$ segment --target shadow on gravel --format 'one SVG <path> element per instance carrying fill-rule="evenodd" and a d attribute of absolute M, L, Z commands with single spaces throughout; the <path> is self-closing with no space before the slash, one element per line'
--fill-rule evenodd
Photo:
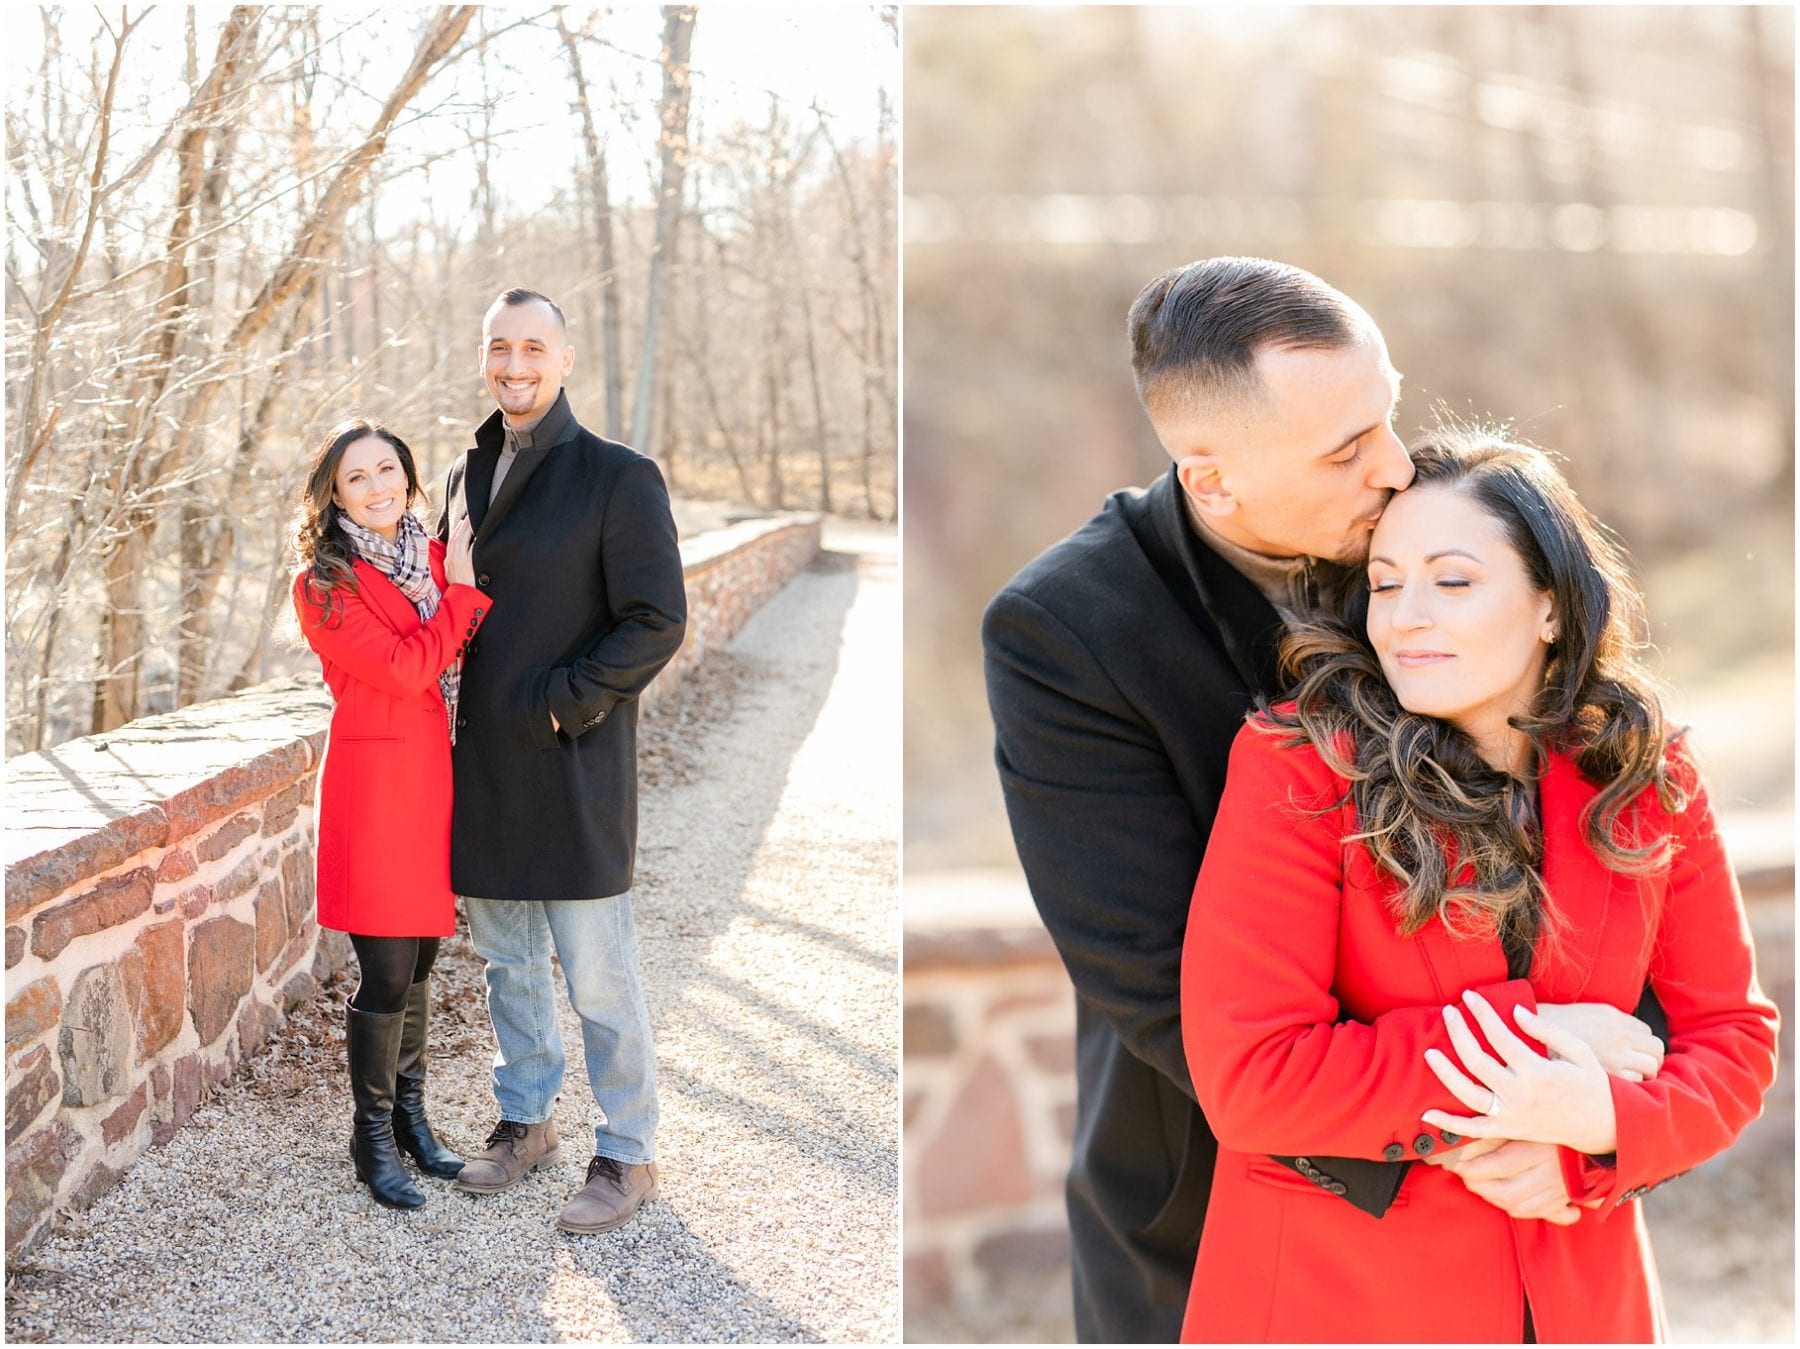
<path fill-rule="evenodd" d="M 739 913 L 753 915 L 757 921 L 767 925 L 782 927 L 854 960 L 878 969 L 891 969 L 895 963 L 892 953 L 874 952 L 826 928 L 781 913 L 750 900 L 744 900 L 739 906 Z"/>
<path fill-rule="evenodd" d="M 895 955 L 867 949 L 849 938 L 745 897 L 745 884 L 762 843 L 778 811 L 787 782 L 786 772 L 766 779 L 754 798 L 739 799 L 724 848 L 717 849 L 709 887 L 716 898 L 699 910 L 703 918 L 696 927 L 691 909 L 677 928 L 660 915 L 654 898 L 678 881 L 680 840 L 648 839 L 640 849 L 634 892 L 642 898 L 636 912 L 641 944 L 659 948 L 656 959 L 645 958 L 647 979 L 665 999 L 677 997 L 691 982 L 715 986 L 813 1036 L 830 1048 L 832 1029 L 817 1023 L 807 1024 L 759 997 L 751 987 L 726 978 L 708 960 L 712 947 L 741 917 L 787 927 L 798 939 L 817 942 L 837 954 L 877 968 L 892 968 Z M 830 660 L 793 667 L 732 652 L 734 694 L 755 679 L 779 681 L 787 697 L 799 696 L 801 716 L 784 716 L 768 733 L 779 738 L 766 744 L 789 768 L 802 743 L 810 736 L 837 674 L 845 620 L 869 571 L 892 568 L 887 559 L 854 553 L 821 551 L 808 574 L 852 574 L 856 579 L 841 588 L 821 589 L 812 602 L 818 606 L 818 622 L 832 637 L 818 645 L 831 652 Z M 688 747 L 703 754 L 708 731 L 718 731 L 740 711 L 733 696 L 722 706 L 710 706 L 707 720 L 696 727 L 700 744 Z M 898 1076 L 895 1064 L 864 1065 L 888 1076 Z M 764 1056 L 762 1067 L 778 1067 Z M 699 683 L 707 682 L 703 666 Z M 706 689 L 695 690 L 704 701 Z"/>
<path fill-rule="evenodd" d="M 705 1253 L 705 1241 L 664 1204 L 655 1217 L 661 1228 L 654 1264 L 631 1263 L 629 1250 L 578 1251 L 572 1258 L 620 1309 L 622 1319 L 644 1342 L 737 1343 L 818 1342 L 825 1337 L 764 1298 Z M 565 1250 L 610 1239 L 562 1237 Z M 672 1325 L 666 1313 L 671 1301 L 683 1309 L 683 1318 Z M 554 1339 L 578 1340 L 580 1336 L 563 1327 Z M 634 1315 L 632 1308 L 659 1309 L 664 1315 Z M 663 1257 L 666 1248 L 681 1252 L 672 1262 Z"/>
<path fill-rule="evenodd" d="M 745 1136 L 788 1147 L 827 1164 L 852 1181 L 867 1176 L 866 1139 L 843 1123 L 834 1095 L 793 1072 L 796 1045 L 804 1057 L 835 1060 L 844 1072 L 897 1086 L 898 1065 L 849 1042 L 828 1023 L 767 996 L 750 982 L 721 971 L 712 958 L 735 924 L 745 919 L 786 930 L 795 943 L 816 943 L 838 961 L 849 959 L 866 968 L 893 970 L 896 957 L 746 895 L 747 881 L 782 802 L 796 753 L 813 731 L 841 666 L 846 619 L 867 577 L 893 571 L 889 558 L 824 550 L 808 570 L 815 579 L 805 645 L 812 656 L 789 663 L 747 653 L 740 638 L 732 648 L 733 692 L 778 688 L 782 715 L 768 719 L 766 751 L 787 770 L 761 779 L 754 796 L 735 798 L 729 827 L 713 840 L 706 875 L 707 898 L 686 894 L 677 920 L 657 900 L 687 883 L 680 839 L 651 839 L 640 853 L 636 886 L 639 933 L 652 1016 L 661 1045 L 671 1025 L 687 1020 L 685 1005 L 702 988 L 709 1008 L 722 1001 L 751 1020 L 774 1022 L 786 1031 L 774 1045 L 727 1013 L 706 1020 L 706 1034 L 725 1049 L 735 1073 L 755 1087 L 743 1092 L 696 1077 L 665 1051 L 659 1069 L 666 1117 L 672 1107 L 694 1110 Z M 735 696 L 694 727 L 697 755 L 739 717 L 759 714 Z M 763 1321 L 764 1313 L 782 1314 L 764 1304 L 744 1309 L 754 1327 L 752 1339 L 817 1338 L 804 1325 Z M 626 1327 L 647 1337 L 658 1332 L 655 1314 L 637 1316 L 635 1301 L 618 1291 L 619 1312 Z M 693 1326 L 693 1338 L 706 1339 L 718 1330 L 702 1320 Z M 734 1316 L 729 1338 L 745 1339 L 743 1320 Z M 731 1176 L 714 1172 L 705 1183 L 730 1186 Z M 573 1077 L 564 1093 L 580 1089 Z"/>

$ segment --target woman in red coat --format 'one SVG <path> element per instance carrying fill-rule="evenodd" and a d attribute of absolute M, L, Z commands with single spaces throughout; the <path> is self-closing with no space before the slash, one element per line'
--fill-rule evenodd
<path fill-rule="evenodd" d="M 455 1177 L 463 1161 L 435 1137 L 423 1109 L 430 971 L 441 939 L 455 932 L 454 895 L 450 886 L 451 762 L 461 655 L 487 613 L 490 601 L 474 584 L 471 531 L 465 525 L 444 545 L 429 536 L 411 508 L 422 496 L 414 460 L 401 439 L 379 425 L 356 419 L 332 429 L 313 457 L 295 532 L 301 570 L 292 588 L 301 631 L 320 660 L 335 703 L 319 785 L 316 893 L 320 925 L 350 934 L 361 979 L 347 1006 L 347 1045 L 356 1117 L 351 1148 L 357 1174 L 383 1206 L 414 1209 L 426 1202 L 398 1156 L 410 1153 L 428 1175 Z"/>
<path fill-rule="evenodd" d="M 1184 1341 L 1651 1341 L 1664 1332 L 1659 1292 L 1637 1196 L 1724 1149 L 1759 1111 L 1775 1069 L 1776 1008 L 1758 990 L 1746 918 L 1701 782 L 1633 659 L 1635 595 L 1620 557 L 1543 454 L 1490 435 L 1448 432 L 1415 449 L 1415 484 L 1394 498 L 1372 537 L 1367 589 L 1351 600 L 1344 619 L 1291 632 L 1283 652 L 1298 683 L 1295 701 L 1258 716 L 1240 734 L 1192 905 L 1182 968 L 1184 1038 L 1195 1089 L 1221 1147 L 1184 1330 Z M 1667 1012 L 1669 1046 L 1660 1065 L 1639 1056 L 1611 1074 L 1563 1017 L 1579 1002 L 1634 1008 L 1647 981 Z M 1387 1212 L 1377 1219 L 1330 1194 L 1332 1157 L 1415 1161 Z M 1477 1176 L 1503 1156 L 1518 1182 L 1504 1208 L 1479 1196 Z"/>

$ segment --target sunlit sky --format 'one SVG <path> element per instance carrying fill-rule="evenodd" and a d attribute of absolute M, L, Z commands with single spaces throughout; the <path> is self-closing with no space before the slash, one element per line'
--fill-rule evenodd
<path fill-rule="evenodd" d="M 843 142 L 874 137 L 878 114 L 877 88 L 885 88 L 898 116 L 898 45 L 872 5 L 775 6 L 702 3 L 692 42 L 694 114 L 703 135 L 737 122 L 766 126 L 772 94 L 801 126 L 810 126 L 814 102 L 832 118 L 832 131 Z M 543 26 L 509 31 L 496 40 L 490 78 L 500 100 L 492 131 L 501 149 L 494 160 L 494 183 L 504 206 L 541 197 L 549 184 L 565 185 L 584 154 L 566 57 L 547 6 L 488 5 L 464 39 L 539 15 Z M 655 4 L 608 7 L 599 17 L 596 33 L 612 50 L 585 48 L 583 59 L 600 135 L 610 135 L 609 170 L 616 201 L 645 199 L 655 150 L 662 18 Z M 354 27 L 352 55 L 371 60 L 361 89 L 341 91 L 350 104 L 330 109 L 341 130 L 366 127 L 408 61 L 430 6 L 383 6 L 319 5 L 326 36 Z M 130 41 L 118 131 L 123 155 L 174 111 L 186 92 L 184 81 L 165 77 L 184 68 L 186 7 L 165 4 L 151 11 Z M 404 126 L 389 144 L 391 164 L 436 155 L 427 192 L 439 215 L 467 211 L 475 182 L 474 157 L 467 151 L 468 121 L 439 117 Z M 43 28 L 34 6 L 6 8 L 7 105 L 25 96 L 42 58 Z M 480 65 L 467 56 L 433 78 L 408 110 L 412 116 L 438 106 L 469 109 L 481 100 Z M 69 64 L 84 64 L 99 25 L 92 6 L 67 6 L 56 27 Z M 196 6 L 202 60 L 211 55 L 227 6 Z M 567 6 L 564 20 L 577 31 L 595 7 Z M 71 67 L 66 78 L 85 90 L 85 75 Z M 615 113 L 610 88 L 617 87 L 621 110 Z M 384 197 L 384 214 L 400 205 Z"/>

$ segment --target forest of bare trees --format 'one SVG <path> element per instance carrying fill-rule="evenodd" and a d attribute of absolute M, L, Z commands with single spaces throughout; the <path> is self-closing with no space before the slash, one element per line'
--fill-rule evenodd
<path fill-rule="evenodd" d="M 586 424 L 658 458 L 677 496 L 726 498 L 752 510 L 805 508 L 892 520 L 896 509 L 896 134 L 892 79 L 870 80 L 864 108 L 829 107 L 807 93 L 708 76 L 705 6 L 664 6 L 658 15 L 568 5 L 527 12 L 470 6 L 382 10 L 239 6 L 230 10 L 46 9 L 8 25 L 33 58 L 15 62 L 7 109 L 6 752 L 36 749 L 253 683 L 288 668 L 270 623 L 283 599 L 299 464 L 323 429 L 352 409 L 382 418 L 409 440 L 433 486 L 488 409 L 476 371 L 480 313 L 498 289 L 524 283 L 558 298 L 579 355 L 570 398 Z M 898 50 L 892 9 L 855 12 L 879 52 Z M 770 44 L 805 40 L 807 17 L 769 14 Z"/>

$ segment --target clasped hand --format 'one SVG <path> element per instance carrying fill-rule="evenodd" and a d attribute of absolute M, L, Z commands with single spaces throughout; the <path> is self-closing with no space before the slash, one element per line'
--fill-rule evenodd
<path fill-rule="evenodd" d="M 1478 993 L 1469 992 L 1462 999 L 1495 1050 L 1489 1055 L 1474 1037 L 1460 1008 L 1445 1008 L 1445 1026 L 1461 1064 L 1434 1049 L 1426 1051 L 1427 1064 L 1457 1099 L 1476 1114 L 1466 1117 L 1435 1110 L 1422 1114 L 1426 1122 L 1477 1141 L 1427 1159 L 1456 1173 L 1471 1192 L 1518 1218 L 1538 1218 L 1564 1226 L 1580 1217 L 1564 1191 L 1556 1146 L 1563 1145 L 1596 1155 L 1616 1148 L 1616 1128 L 1607 1074 L 1636 1081 L 1657 1075 L 1663 1046 L 1641 1021 L 1603 1004 L 1544 1005 L 1538 1013 L 1518 1008 L 1518 1026 L 1550 1051 L 1549 1059 L 1537 1054 Z"/>

